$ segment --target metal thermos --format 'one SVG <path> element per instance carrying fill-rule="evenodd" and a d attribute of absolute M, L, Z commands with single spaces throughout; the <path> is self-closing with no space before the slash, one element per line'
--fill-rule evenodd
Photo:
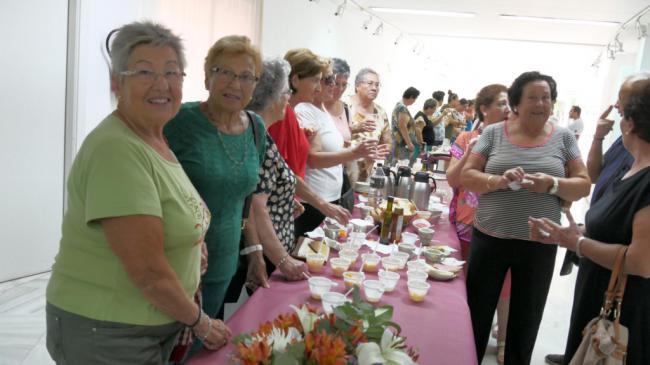
<path fill-rule="evenodd" d="M 396 192 L 395 196 L 400 198 L 409 199 L 410 192 L 412 179 L 411 170 L 408 166 L 400 166 L 398 170 L 397 177 L 397 181 Z"/>
<path fill-rule="evenodd" d="M 382 166 L 383 171 L 385 176 L 384 193 L 385 197 L 389 196 L 393 196 L 395 194 L 397 178 L 395 171 L 391 170 L 390 166 Z"/>
<path fill-rule="evenodd" d="M 435 192 L 436 188 L 436 183 L 433 177 L 426 172 L 416 172 L 414 178 L 412 190 L 412 199 L 416 206 L 418 210 L 427 210 L 428 208 L 429 200 L 432 192 Z M 429 184 L 429 180 L 433 181 L 433 185 Z"/>

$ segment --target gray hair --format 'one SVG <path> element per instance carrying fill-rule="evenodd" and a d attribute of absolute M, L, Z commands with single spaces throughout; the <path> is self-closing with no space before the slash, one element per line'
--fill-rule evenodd
<path fill-rule="evenodd" d="M 288 76 L 291 70 L 289 63 L 283 59 L 277 58 L 264 60 L 263 65 L 263 70 L 260 76 L 247 109 L 251 110 L 258 113 L 262 112 L 272 102 L 279 99 L 284 87 L 288 84 Z"/>
<path fill-rule="evenodd" d="M 178 56 L 181 70 L 184 70 L 186 62 L 182 41 L 180 37 L 172 33 L 172 31 L 161 24 L 146 21 L 144 22 L 135 22 L 127 24 L 118 29 L 115 37 L 111 43 L 110 51 L 111 67 L 112 74 L 118 73 L 127 69 L 128 60 L 134 48 L 139 45 L 146 44 L 159 47 L 168 46 L 172 48 Z"/>
<path fill-rule="evenodd" d="M 355 78 L 355 86 L 357 86 L 364 81 L 364 77 L 368 74 L 373 74 L 377 76 L 379 79 L 379 74 L 374 70 L 370 68 L 362 68 L 357 74 Z"/>
<path fill-rule="evenodd" d="M 336 75 L 340 75 L 342 76 L 349 77 L 350 73 L 350 67 L 348 63 L 344 60 L 339 58 L 331 58 L 332 64 L 333 73 Z"/>

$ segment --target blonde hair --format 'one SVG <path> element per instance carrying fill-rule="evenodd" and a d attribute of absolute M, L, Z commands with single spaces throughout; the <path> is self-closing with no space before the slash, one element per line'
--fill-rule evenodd
<path fill-rule="evenodd" d="M 261 55 L 258 49 L 252 45 L 251 41 L 248 37 L 241 35 L 229 35 L 221 38 L 215 42 L 209 50 L 204 62 L 204 70 L 206 79 L 210 77 L 212 67 L 214 67 L 214 63 L 221 57 L 228 55 L 248 55 L 253 59 L 255 66 L 255 76 L 259 76 L 261 73 L 263 68 Z"/>
<path fill-rule="evenodd" d="M 289 77 L 296 75 L 301 78 L 310 77 L 327 70 L 329 66 L 330 61 L 315 54 L 310 50 L 305 48 L 291 49 L 285 54 L 284 59 L 291 65 L 291 72 Z"/>

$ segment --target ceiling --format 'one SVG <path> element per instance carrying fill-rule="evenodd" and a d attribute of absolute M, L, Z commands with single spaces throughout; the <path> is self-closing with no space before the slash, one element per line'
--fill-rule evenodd
<path fill-rule="evenodd" d="M 445 36 L 467 38 L 476 38 L 518 40 L 596 45 L 601 46 L 611 42 L 618 30 L 617 26 L 561 24 L 524 20 L 501 19 L 499 14 L 510 14 L 522 16 L 549 17 L 569 19 L 592 20 L 624 22 L 643 9 L 650 5 L 650 0 L 561 0 L 539 1 L 501 0 L 456 0 L 452 1 L 426 0 L 354 0 L 360 5 L 366 8 L 375 7 L 383 7 L 443 11 L 472 12 L 477 15 L 473 18 L 458 18 L 421 15 L 412 15 L 381 13 L 375 13 L 382 19 L 414 37 Z M 636 39 L 633 23 L 621 35 L 621 40 Z M 641 19 L 645 25 L 650 22 L 650 12 Z"/>

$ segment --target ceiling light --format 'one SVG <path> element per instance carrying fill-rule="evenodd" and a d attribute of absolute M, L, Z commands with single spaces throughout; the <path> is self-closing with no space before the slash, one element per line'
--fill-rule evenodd
<path fill-rule="evenodd" d="M 635 26 L 637 34 L 637 39 L 641 39 L 646 37 L 648 36 L 647 29 L 648 31 L 647 26 L 641 23 L 640 19 L 639 17 L 636 21 Z"/>
<path fill-rule="evenodd" d="M 371 14 L 364 22 L 362 25 L 362 29 L 364 30 L 368 30 L 369 28 L 370 23 L 371 23 L 373 18 Z"/>
<path fill-rule="evenodd" d="M 396 46 L 398 45 L 403 38 L 404 37 L 402 33 L 400 33 L 398 37 L 395 39 L 394 44 Z"/>
<path fill-rule="evenodd" d="M 347 2 L 347 0 L 344 0 L 337 8 L 335 13 L 333 14 L 336 16 L 342 16 L 346 8 Z"/>
<path fill-rule="evenodd" d="M 373 33 L 374 36 L 378 36 L 382 34 L 383 32 L 383 23 L 382 21 Z"/>
<path fill-rule="evenodd" d="M 588 20 L 576 19 L 559 18 L 547 17 L 525 16 L 512 15 L 508 14 L 500 14 L 500 18 L 504 19 L 517 20 L 534 21 L 543 22 L 558 23 L 580 25 L 608 26 L 619 26 L 621 22 L 609 21 Z"/>
<path fill-rule="evenodd" d="M 615 51 L 618 52 L 624 52 L 623 48 L 623 44 L 619 39 L 619 35 L 618 33 L 615 37 L 614 41 L 615 47 Z"/>
<path fill-rule="evenodd" d="M 453 17 L 472 18 L 476 16 L 476 14 L 471 12 L 463 12 L 445 11 L 423 10 L 414 9 L 396 8 L 374 7 L 369 8 L 374 12 L 383 13 L 401 14 L 414 15 L 437 16 L 442 17 Z"/>
<path fill-rule="evenodd" d="M 611 43 L 607 45 L 607 49 L 608 57 L 609 58 L 612 60 L 616 59 L 615 58 L 615 50 L 612 48 Z"/>

